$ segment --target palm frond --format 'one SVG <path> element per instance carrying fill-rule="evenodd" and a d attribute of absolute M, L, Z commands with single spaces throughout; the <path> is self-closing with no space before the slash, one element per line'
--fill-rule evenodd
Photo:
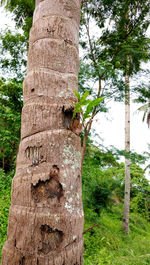
<path fill-rule="evenodd" d="M 0 0 L 0 5 L 2 6 L 3 5 L 7 5 L 9 1 L 10 0 Z"/>
<path fill-rule="evenodd" d="M 150 126 L 150 102 L 149 102 L 145 104 L 139 108 L 138 107 L 138 111 L 141 111 L 139 112 L 143 111 L 144 112 L 142 120 L 144 123 L 146 117 L 146 121 L 148 125 L 149 128 Z"/>
<path fill-rule="evenodd" d="M 147 115 L 147 121 L 148 127 L 150 127 L 150 109 Z"/>
<path fill-rule="evenodd" d="M 138 111 L 147 111 L 149 107 L 149 103 L 147 103 L 138 108 Z"/>

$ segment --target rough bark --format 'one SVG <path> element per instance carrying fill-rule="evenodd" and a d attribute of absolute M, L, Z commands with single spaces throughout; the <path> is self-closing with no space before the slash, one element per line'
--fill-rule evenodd
<path fill-rule="evenodd" d="M 122 226 L 124 231 L 127 233 L 129 232 L 129 221 L 130 203 L 130 159 L 131 158 L 127 157 L 125 159 L 125 187 L 124 202 L 123 221 Z M 130 148 L 130 89 L 129 76 L 130 75 L 126 74 L 125 79 L 125 83 L 126 87 L 125 92 L 125 149 L 129 156 Z"/>
<path fill-rule="evenodd" d="M 16 173 L 12 185 L 12 201 L 9 216 L 9 222 L 7 236 L 7 240 L 3 248 L 2 261 L 2 265 L 83 265 L 82 255 L 83 249 L 83 213 L 81 197 L 81 149 L 80 138 L 76 133 L 76 128 L 71 127 L 73 110 L 76 99 L 73 91 L 78 89 L 78 81 L 77 77 L 79 64 L 78 51 L 78 36 L 80 16 L 80 0 L 55 0 L 37 0 L 34 15 L 32 28 L 30 33 L 28 59 L 27 70 L 27 75 L 24 81 L 24 105 L 22 113 L 21 140 L 17 160 Z"/>

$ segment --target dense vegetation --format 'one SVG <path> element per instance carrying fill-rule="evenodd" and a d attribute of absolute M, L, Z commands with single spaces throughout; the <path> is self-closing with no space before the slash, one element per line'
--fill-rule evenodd
<path fill-rule="evenodd" d="M 122 265 L 127 264 L 131 265 L 140 264 L 138 265 L 149 264 L 150 258 L 150 249 L 149 245 L 150 241 L 150 226 L 149 222 L 150 218 L 149 206 L 149 197 L 150 187 L 143 174 L 143 171 L 134 161 L 131 166 L 132 185 L 131 190 L 131 203 L 130 226 L 130 234 L 126 236 L 121 227 L 122 223 L 123 205 L 124 181 L 124 163 L 118 163 L 111 151 L 103 152 L 93 146 L 89 146 L 87 155 L 85 159 L 83 175 L 83 197 L 85 216 L 85 231 L 95 224 L 99 225 L 85 233 L 85 250 L 84 255 L 85 261 L 85 265 L 91 265 L 95 264 L 99 265 L 108 264 L 112 265 L 115 264 Z"/>

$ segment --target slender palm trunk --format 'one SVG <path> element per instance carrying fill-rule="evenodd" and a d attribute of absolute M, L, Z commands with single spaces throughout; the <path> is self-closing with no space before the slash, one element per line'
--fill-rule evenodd
<path fill-rule="evenodd" d="M 30 34 L 27 73 L 24 83 L 24 105 L 22 115 L 21 138 L 17 159 L 16 174 L 13 180 L 12 189 L 12 203 L 10 208 L 7 240 L 3 248 L 2 261 L 2 265 L 83 265 L 82 255 L 83 249 L 83 214 L 81 198 L 81 149 L 80 138 L 75 132 L 71 130 L 69 125 L 72 121 L 73 110 L 76 99 L 73 91 L 78 89 L 78 79 L 77 79 L 79 63 L 78 52 L 78 36 L 80 16 L 80 0 L 62 1 L 64 0 L 37 0 L 34 15 L 32 28 Z"/>
<path fill-rule="evenodd" d="M 127 233 L 129 232 L 129 220 L 130 202 L 130 159 L 131 158 L 127 157 L 125 159 L 125 189 L 124 202 L 123 221 L 122 226 L 124 231 Z M 130 75 L 126 74 L 125 79 L 125 87 L 126 85 L 125 92 L 125 149 L 129 157 L 130 147 L 130 87 L 129 76 Z"/>

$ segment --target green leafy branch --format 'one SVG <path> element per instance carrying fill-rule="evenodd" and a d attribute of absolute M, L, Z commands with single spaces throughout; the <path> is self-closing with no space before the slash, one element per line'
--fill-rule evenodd
<path fill-rule="evenodd" d="M 87 99 L 90 93 L 88 90 L 81 96 L 80 96 L 79 92 L 75 91 L 74 92 L 78 100 L 78 103 L 75 104 L 75 109 L 73 114 L 73 118 L 75 117 L 77 113 L 80 113 L 82 117 L 82 125 L 84 125 L 86 119 L 91 118 L 92 113 L 94 109 L 95 108 L 101 103 L 104 98 L 105 97 L 100 97 L 93 100 Z"/>

